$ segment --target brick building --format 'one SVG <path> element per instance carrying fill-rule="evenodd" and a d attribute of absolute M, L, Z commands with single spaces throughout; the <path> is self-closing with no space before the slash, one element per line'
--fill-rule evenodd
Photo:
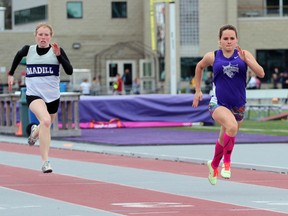
<path fill-rule="evenodd" d="M 264 67 L 267 75 L 262 82 L 270 82 L 270 74 L 275 66 L 284 71 L 288 68 L 288 31 L 287 6 L 283 0 L 277 1 L 256 0 L 252 1 L 246 0 L 175 0 L 175 4 L 168 0 L 159 1 L 151 0 L 56 0 L 12 0 L 12 29 L 6 29 L 0 32 L 1 51 L 0 56 L 0 76 L 2 83 L 6 82 L 6 76 L 5 72 L 9 69 L 15 53 L 24 45 L 34 43 L 33 31 L 38 22 L 48 21 L 53 27 L 55 32 L 53 40 L 59 43 L 65 50 L 75 69 L 85 69 L 91 78 L 95 76 L 100 76 L 104 94 L 110 94 L 113 81 L 117 72 L 123 74 L 124 68 L 130 68 L 133 77 L 141 77 L 141 93 L 170 93 L 174 91 L 170 81 L 175 83 L 177 90 L 187 88 L 189 79 L 194 75 L 194 69 L 197 62 L 207 51 L 217 49 L 219 27 L 227 23 L 235 25 L 238 29 L 239 43 L 241 47 L 250 51 Z M 62 80 L 71 82 L 71 78 L 63 74 Z M 19 66 L 18 71 L 26 70 L 23 66 Z M 20 76 L 20 72 L 16 75 Z"/>

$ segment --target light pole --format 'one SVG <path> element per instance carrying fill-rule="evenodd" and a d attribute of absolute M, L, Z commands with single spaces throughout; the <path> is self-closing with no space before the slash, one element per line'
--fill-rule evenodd
<path fill-rule="evenodd" d="M 173 0 L 150 0 L 150 8 L 151 38 L 151 46 L 152 50 L 156 52 L 157 50 L 156 46 L 155 27 L 155 13 L 154 8 L 155 4 L 160 3 L 169 3 L 169 41 L 165 36 L 165 41 L 169 42 L 169 46 L 170 50 L 169 49 L 170 57 L 169 55 L 170 65 L 170 94 L 177 94 L 177 76 L 176 72 L 177 68 L 177 59 L 176 52 L 177 54 L 176 45 L 177 47 L 176 40 L 176 36 L 175 7 L 175 1 Z M 166 68 L 166 63 L 165 66 L 165 71 L 167 71 Z M 165 56 L 166 54 L 168 52 L 165 52 Z"/>

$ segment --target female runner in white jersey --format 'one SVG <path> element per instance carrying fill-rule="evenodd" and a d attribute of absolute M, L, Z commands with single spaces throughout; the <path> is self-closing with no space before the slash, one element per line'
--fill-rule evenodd
<path fill-rule="evenodd" d="M 36 45 L 25 45 L 22 49 L 18 51 L 14 58 L 11 68 L 8 74 L 8 87 L 10 92 L 14 81 L 14 73 L 22 58 L 26 56 L 26 74 L 25 83 L 27 88 L 26 95 L 27 103 L 29 108 L 36 116 L 40 124 L 31 126 L 30 135 L 28 139 L 29 145 L 34 145 L 39 138 L 41 158 L 43 162 L 42 169 L 43 173 L 52 173 L 52 168 L 49 161 L 49 151 L 51 139 L 50 127 L 53 122 L 54 118 L 57 113 L 60 100 L 60 63 L 67 75 L 71 75 L 73 72 L 73 68 L 63 49 L 56 43 L 50 43 L 53 35 L 53 28 L 48 24 L 42 23 L 37 25 L 35 31 L 35 37 Z"/>

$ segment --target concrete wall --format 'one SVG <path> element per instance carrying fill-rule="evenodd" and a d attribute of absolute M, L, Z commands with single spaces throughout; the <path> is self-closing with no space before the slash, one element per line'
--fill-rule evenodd
<path fill-rule="evenodd" d="M 237 0 L 219 0 L 215 1 L 207 0 L 200 0 L 199 3 L 199 11 L 201 11 L 199 14 L 199 34 L 200 46 L 199 44 L 200 49 L 198 55 L 198 56 L 202 56 L 206 53 L 212 50 L 218 49 L 218 35 L 220 27 L 226 24 L 231 24 L 237 27 Z"/>
<path fill-rule="evenodd" d="M 44 5 L 48 5 L 48 0 L 36 0 L 38 1 L 32 0 L 12 0 L 12 29 L 15 31 L 33 31 L 35 26 L 38 23 L 33 23 L 18 25 L 14 25 L 14 12 L 17 11 L 27 9 Z"/>
<path fill-rule="evenodd" d="M 66 1 L 60 0 L 49 0 L 49 22 L 53 24 L 55 30 L 58 34 L 81 35 L 96 35 L 99 37 L 103 37 L 108 40 L 112 36 L 117 37 L 121 37 L 125 36 L 129 38 L 130 37 L 137 37 L 142 40 L 143 36 L 143 25 L 144 21 L 143 16 L 143 0 L 127 0 L 127 12 L 128 18 L 122 19 L 111 19 L 111 4 L 112 0 L 87 0 L 83 1 L 83 19 L 67 19 L 66 10 Z"/>
<path fill-rule="evenodd" d="M 288 29 L 285 27 L 288 26 L 288 18 L 285 17 L 281 18 L 264 18 L 242 18 L 238 20 L 239 26 L 239 38 L 241 46 L 255 54 L 256 49 L 288 49 Z"/>

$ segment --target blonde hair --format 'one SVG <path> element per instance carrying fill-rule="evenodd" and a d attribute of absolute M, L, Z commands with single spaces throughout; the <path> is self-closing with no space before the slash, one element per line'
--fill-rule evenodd
<path fill-rule="evenodd" d="M 50 32 L 50 35 L 53 36 L 53 32 L 54 34 L 52 26 L 50 24 L 46 23 L 40 23 L 36 26 L 34 34 L 36 37 L 38 29 L 42 27 L 44 27 L 49 28 Z"/>

